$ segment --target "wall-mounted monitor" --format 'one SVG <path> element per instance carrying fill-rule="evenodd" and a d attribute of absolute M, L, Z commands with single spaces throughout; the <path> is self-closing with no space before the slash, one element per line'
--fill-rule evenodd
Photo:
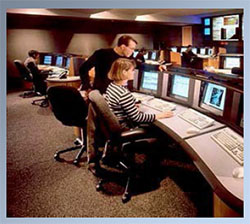
<path fill-rule="evenodd" d="M 63 56 L 56 56 L 56 64 L 54 65 L 61 67 L 63 66 Z"/>
<path fill-rule="evenodd" d="M 153 95 L 156 95 L 158 93 L 159 83 L 160 83 L 159 80 L 160 79 L 159 72 L 155 71 L 143 71 L 142 74 L 142 78 L 140 87 L 140 91 L 142 92 L 149 93 Z"/>
<path fill-rule="evenodd" d="M 239 69 L 240 65 L 240 57 L 225 57 L 224 62 L 224 69 L 230 69 L 234 67 L 238 67 Z"/>
<path fill-rule="evenodd" d="M 210 26 L 210 18 L 205 18 L 204 21 L 204 26 Z"/>
<path fill-rule="evenodd" d="M 215 17 L 213 19 L 213 27 L 212 25 L 213 33 L 213 40 L 220 40 L 218 41 L 225 40 L 239 40 L 239 15 L 229 15 L 225 16 Z"/>
<path fill-rule="evenodd" d="M 52 63 L 52 55 L 44 55 L 43 62 L 43 64 L 47 65 L 51 65 Z"/>
<path fill-rule="evenodd" d="M 226 88 L 222 86 L 215 84 L 211 83 L 207 83 L 206 82 L 204 91 L 200 105 L 200 107 L 209 111 L 217 115 L 218 115 L 222 116 L 223 114 L 225 102 L 226 94 Z"/>
<path fill-rule="evenodd" d="M 207 36 L 211 35 L 211 31 L 210 27 L 206 27 L 205 29 L 204 27 L 204 35 Z"/>
<path fill-rule="evenodd" d="M 206 55 L 206 48 L 200 48 L 200 54 L 202 55 Z"/>
<path fill-rule="evenodd" d="M 177 47 L 171 47 L 171 51 L 173 52 L 177 52 Z"/>
<path fill-rule="evenodd" d="M 170 92 L 170 96 L 178 99 L 182 99 L 187 100 L 188 98 L 189 92 L 189 88 L 190 78 L 185 76 L 179 75 L 172 75 L 171 80 L 170 86 L 171 84 Z"/>

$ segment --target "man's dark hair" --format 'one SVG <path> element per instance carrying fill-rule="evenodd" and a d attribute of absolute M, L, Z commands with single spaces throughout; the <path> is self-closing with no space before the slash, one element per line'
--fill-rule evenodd
<path fill-rule="evenodd" d="M 34 50 L 30 50 L 28 53 L 29 56 L 34 58 L 40 53 L 38 51 Z"/>
<path fill-rule="evenodd" d="M 130 40 L 131 41 L 132 41 L 136 43 L 137 45 L 137 41 L 132 37 L 128 35 L 125 35 L 121 36 L 118 40 L 118 46 L 120 46 L 124 44 L 126 46 L 128 46 Z"/>
<path fill-rule="evenodd" d="M 192 45 L 188 45 L 187 48 L 192 47 Z"/>

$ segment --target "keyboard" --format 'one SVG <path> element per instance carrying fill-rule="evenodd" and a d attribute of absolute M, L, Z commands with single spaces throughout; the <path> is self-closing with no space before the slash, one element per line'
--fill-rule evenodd
<path fill-rule="evenodd" d="M 153 98 L 153 99 L 143 102 L 142 103 L 142 104 L 152 108 L 159 111 L 163 112 L 170 111 L 174 110 L 176 107 L 176 105 L 170 102 L 168 102 L 164 100 L 156 98 Z"/>
<path fill-rule="evenodd" d="M 192 109 L 188 109 L 177 115 L 181 118 L 186 121 L 190 123 L 194 126 L 200 129 L 204 129 L 212 125 L 213 125 L 214 121 L 215 120 L 207 116 Z"/>
<path fill-rule="evenodd" d="M 137 101 L 141 101 L 141 102 L 149 100 L 154 98 L 154 96 L 149 95 L 141 93 L 136 92 L 132 92 L 132 94 L 135 98 Z"/>
<path fill-rule="evenodd" d="M 233 131 L 229 128 L 224 128 L 224 129 L 211 135 L 211 138 L 224 150 L 237 162 L 241 165 L 245 164 L 244 163 L 244 142 L 242 137 Z"/>

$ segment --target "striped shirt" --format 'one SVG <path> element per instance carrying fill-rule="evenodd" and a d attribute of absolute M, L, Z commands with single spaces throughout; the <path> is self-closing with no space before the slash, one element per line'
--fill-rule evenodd
<path fill-rule="evenodd" d="M 131 122 L 134 123 L 149 123 L 155 121 L 155 114 L 146 114 L 142 112 L 139 111 L 135 104 L 136 101 L 134 97 L 131 93 L 126 87 L 118 85 L 112 82 L 113 83 L 110 83 L 106 91 L 105 99 L 107 102 L 110 108 L 117 117 L 121 125 L 126 125 L 124 126 L 130 127 Z"/>

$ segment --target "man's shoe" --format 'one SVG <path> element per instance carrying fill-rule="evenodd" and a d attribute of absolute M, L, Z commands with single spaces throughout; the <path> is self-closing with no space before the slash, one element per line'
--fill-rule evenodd
<path fill-rule="evenodd" d="M 88 167 L 88 169 L 94 176 L 98 177 L 99 175 L 100 169 L 99 165 L 98 165 L 95 163 L 90 163 Z"/>

